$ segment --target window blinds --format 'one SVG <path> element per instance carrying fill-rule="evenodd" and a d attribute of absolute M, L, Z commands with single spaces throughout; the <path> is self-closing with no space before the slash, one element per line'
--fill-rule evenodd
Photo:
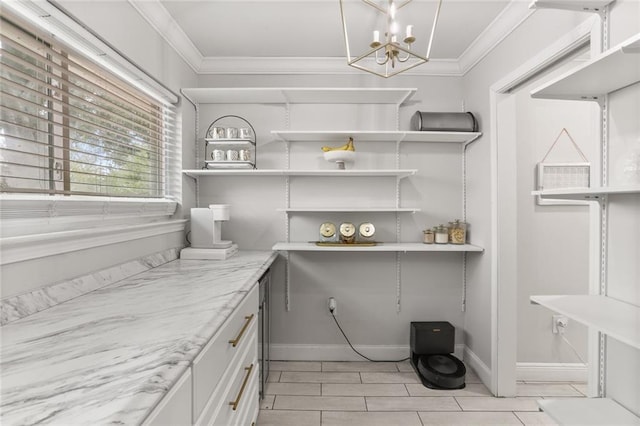
<path fill-rule="evenodd" d="M 1 25 L 0 86 L 0 192 L 147 198 L 171 198 L 172 162 L 179 161 L 175 107 L 149 96 L 54 38 L 3 16 Z"/>

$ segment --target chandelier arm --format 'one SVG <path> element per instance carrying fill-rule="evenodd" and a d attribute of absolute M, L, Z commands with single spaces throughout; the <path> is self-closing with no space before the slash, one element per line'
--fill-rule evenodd
<path fill-rule="evenodd" d="M 442 0 L 439 0 L 435 14 L 433 23 L 429 40 L 426 56 L 426 58 L 429 58 L 430 56 L 432 45 L 438 21 L 441 6 Z"/>
<path fill-rule="evenodd" d="M 382 8 L 377 4 L 370 0 L 362 0 L 365 4 L 369 4 L 368 5 L 373 7 L 379 11 L 386 14 L 387 12 L 387 10 Z M 408 0 L 410 1 L 412 0 Z"/>
<path fill-rule="evenodd" d="M 385 54 L 384 58 L 381 60 L 379 57 L 379 50 L 381 49 L 379 49 L 375 51 L 375 60 L 378 65 L 383 65 L 387 63 L 389 59 L 389 56 Z"/>
<path fill-rule="evenodd" d="M 411 2 L 413 0 L 407 0 L 400 4 L 401 5 L 396 6 L 396 10 L 399 10 L 400 9 Z M 367 0 L 362 0 L 365 1 Z"/>
<path fill-rule="evenodd" d="M 402 63 L 406 62 L 410 59 L 412 55 L 408 54 L 405 56 L 407 57 L 401 58 L 398 54 L 397 58 L 398 62 Z"/>
<path fill-rule="evenodd" d="M 343 0 L 340 0 L 340 9 L 343 27 L 343 31 L 344 39 L 348 62 L 351 61 L 351 57 L 347 30 L 346 19 L 343 6 Z"/>

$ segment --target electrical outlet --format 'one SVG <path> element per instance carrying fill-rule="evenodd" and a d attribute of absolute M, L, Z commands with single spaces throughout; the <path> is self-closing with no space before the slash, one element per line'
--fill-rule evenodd
<path fill-rule="evenodd" d="M 565 330 L 568 325 L 568 321 L 569 321 L 567 317 L 563 315 L 553 315 L 552 320 L 552 333 L 555 334 L 564 334 Z"/>
<path fill-rule="evenodd" d="M 328 309 L 330 314 L 337 315 L 337 302 L 335 298 L 334 297 L 330 297 L 328 300 Z"/>

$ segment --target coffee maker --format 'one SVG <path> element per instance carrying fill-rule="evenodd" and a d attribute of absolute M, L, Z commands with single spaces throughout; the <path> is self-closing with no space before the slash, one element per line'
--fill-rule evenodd
<path fill-rule="evenodd" d="M 223 204 L 213 204 L 206 208 L 191 208 L 191 227 L 190 238 L 191 246 L 182 250 L 180 255 L 181 259 L 218 260 L 226 259 L 234 255 L 238 249 L 237 245 L 229 241 L 222 240 L 221 235 L 222 222 L 230 220 L 229 205 Z"/>

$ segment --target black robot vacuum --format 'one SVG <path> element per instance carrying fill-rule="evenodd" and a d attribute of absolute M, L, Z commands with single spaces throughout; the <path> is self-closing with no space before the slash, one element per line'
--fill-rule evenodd
<path fill-rule="evenodd" d="M 433 389 L 461 389 L 465 387 L 466 368 L 463 363 L 453 355 L 455 342 L 455 329 L 449 322 L 411 322 L 411 333 L 410 337 L 411 351 L 411 363 L 424 386 Z"/>

